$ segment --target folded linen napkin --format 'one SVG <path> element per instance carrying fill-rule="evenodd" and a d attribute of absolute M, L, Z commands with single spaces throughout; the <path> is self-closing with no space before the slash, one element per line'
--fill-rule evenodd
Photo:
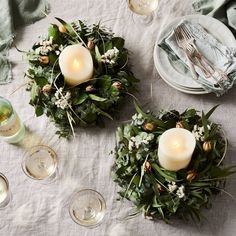
<path fill-rule="evenodd" d="M 45 16 L 41 11 L 48 12 L 49 6 L 46 0 L 0 0 L 1 11 L 0 18 L 0 84 L 4 84 L 10 82 L 12 78 L 11 71 L 11 66 L 7 58 L 8 56 L 9 49 L 13 41 L 14 35 L 14 31 L 17 27 L 22 26 L 26 24 L 32 23 L 41 18 Z"/>
<path fill-rule="evenodd" d="M 221 21 L 227 25 L 231 30 L 234 34 L 236 37 L 236 1 L 234 0 L 195 0 L 193 3 L 193 7 L 195 11 L 200 13 L 204 15 L 208 15 L 213 17 Z"/>
<path fill-rule="evenodd" d="M 210 92 L 214 92 L 218 96 L 223 94 L 232 87 L 236 80 L 236 55 L 235 50 L 231 49 L 224 45 L 215 38 L 210 34 L 199 24 L 187 21 L 181 21 L 180 24 L 184 23 L 190 31 L 195 39 L 195 43 L 198 49 L 213 65 L 227 74 L 229 78 L 228 80 L 223 80 L 217 81 L 211 77 L 212 78 L 205 78 L 203 73 L 199 68 L 195 66 L 195 69 L 199 76 L 198 80 L 194 80 L 197 82 L 206 90 Z M 174 33 L 174 29 L 172 29 L 171 32 L 160 41 L 159 46 L 167 52 L 169 58 L 182 73 L 186 74 L 189 71 L 185 69 L 188 68 L 188 64 L 186 56 L 183 50 L 177 45 Z"/>

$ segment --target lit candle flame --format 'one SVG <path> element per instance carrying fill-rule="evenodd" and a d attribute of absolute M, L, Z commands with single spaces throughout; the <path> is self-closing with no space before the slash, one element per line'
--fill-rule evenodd
<path fill-rule="evenodd" d="M 180 148 L 181 145 L 180 144 L 178 141 L 174 141 L 173 144 L 174 147 L 179 148 Z"/>
<path fill-rule="evenodd" d="M 76 59 L 74 59 L 73 62 L 73 67 L 77 69 L 78 68 L 80 67 L 80 62 Z"/>

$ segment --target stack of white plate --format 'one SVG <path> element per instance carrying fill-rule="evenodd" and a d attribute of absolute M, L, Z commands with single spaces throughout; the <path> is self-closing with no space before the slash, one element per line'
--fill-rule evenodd
<path fill-rule="evenodd" d="M 155 66 L 160 75 L 165 82 L 174 88 L 180 91 L 191 94 L 203 94 L 208 93 L 204 88 L 191 77 L 191 74 L 185 74 L 177 70 L 172 61 L 170 61 L 166 52 L 158 46 L 160 40 L 167 36 L 172 29 L 182 20 L 187 20 L 192 22 L 201 24 L 207 31 L 226 46 L 236 48 L 236 41 L 231 31 L 222 23 L 214 18 L 206 16 L 200 15 L 191 15 L 177 18 L 167 25 L 163 31 L 160 34 L 155 45 L 154 52 L 154 60 Z"/>

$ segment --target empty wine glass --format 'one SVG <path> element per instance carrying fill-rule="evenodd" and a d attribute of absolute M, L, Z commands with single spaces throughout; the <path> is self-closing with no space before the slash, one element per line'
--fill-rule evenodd
<path fill-rule="evenodd" d="M 25 155 L 22 162 L 22 168 L 25 174 L 29 177 L 35 180 L 40 180 L 46 183 L 52 182 L 56 178 L 57 172 L 57 156 L 55 152 L 49 147 L 42 145 L 38 145 L 33 147 L 25 154 Z"/>
<path fill-rule="evenodd" d="M 159 0 L 128 0 L 128 6 L 132 12 L 139 15 L 140 16 L 135 16 L 133 13 L 133 18 L 135 22 L 143 24 L 150 24 L 153 20 L 154 16 L 153 12 L 155 11 L 158 6 Z"/>
<path fill-rule="evenodd" d="M 88 227 L 94 227 L 98 225 L 102 220 L 105 214 L 106 206 L 105 200 L 104 199 L 102 195 L 96 191 L 91 189 L 84 189 L 78 192 L 73 196 L 69 206 L 69 212 L 71 217 L 77 224 Z"/>
<path fill-rule="evenodd" d="M 9 203 L 11 198 L 10 196 L 11 196 L 9 188 L 9 183 L 6 177 L 1 173 L 0 174 L 0 209 L 2 209 L 6 207 Z"/>

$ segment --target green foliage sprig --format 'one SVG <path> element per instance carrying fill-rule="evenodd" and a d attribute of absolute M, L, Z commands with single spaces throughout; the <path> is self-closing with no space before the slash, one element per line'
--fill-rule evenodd
<path fill-rule="evenodd" d="M 116 134 L 115 162 L 112 172 L 113 179 L 121 188 L 119 193 L 122 198 L 125 198 L 133 202 L 139 212 L 143 212 L 147 218 L 156 219 L 161 219 L 167 222 L 172 218 L 176 216 L 187 220 L 190 218 L 199 220 L 202 218 L 201 207 L 210 207 L 212 203 L 212 196 L 223 190 L 226 178 L 230 175 L 234 173 L 233 166 L 227 168 L 222 162 L 224 158 L 227 146 L 227 141 L 219 125 L 210 121 L 209 118 L 214 111 L 216 107 L 212 108 L 206 115 L 203 111 L 201 117 L 195 109 L 189 109 L 180 114 L 178 111 L 174 110 L 164 112 L 158 117 L 151 113 L 145 113 L 136 105 L 137 112 L 132 118 L 131 122 L 122 126 L 117 129 Z M 158 144 L 160 135 L 167 130 L 175 127 L 184 128 L 192 132 L 196 138 L 196 146 L 189 166 L 176 172 L 167 170 L 161 167 L 158 161 Z"/>
<path fill-rule="evenodd" d="M 125 96 L 135 90 L 134 84 L 139 81 L 133 75 L 128 66 L 128 50 L 124 47 L 125 41 L 122 37 L 114 37 L 114 34 L 100 24 L 87 25 L 84 21 L 80 21 L 69 24 L 59 18 L 56 18 L 60 26 L 54 24 L 49 27 L 47 37 L 41 38 L 33 45 L 32 50 L 26 52 L 29 63 L 29 68 L 26 74 L 30 80 L 28 89 L 31 93 L 31 97 L 30 104 L 35 107 L 36 116 L 40 116 L 46 114 L 56 125 L 59 129 L 57 133 L 61 136 L 68 137 L 74 132 L 74 126 L 80 126 L 85 127 L 98 124 L 103 125 L 104 121 L 103 116 L 109 119 L 113 119 L 115 113 L 119 110 L 117 107 L 121 103 Z M 94 64 L 94 73 L 92 79 L 75 87 L 70 87 L 65 83 L 59 67 L 58 58 L 62 50 L 69 45 L 81 44 L 90 50 Z"/>

